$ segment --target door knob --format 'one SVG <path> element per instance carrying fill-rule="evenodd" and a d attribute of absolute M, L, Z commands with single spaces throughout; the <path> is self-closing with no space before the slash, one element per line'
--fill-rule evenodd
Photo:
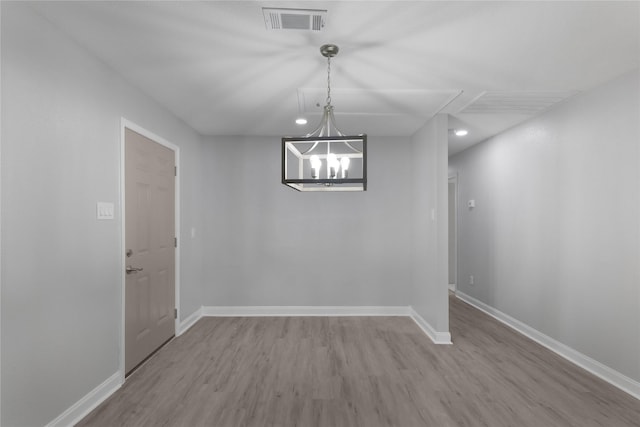
<path fill-rule="evenodd" d="M 132 265 L 127 265 L 129 266 L 126 266 L 126 273 L 129 274 L 136 273 L 140 271 L 143 271 L 143 268 L 138 268 L 130 266 Z"/>

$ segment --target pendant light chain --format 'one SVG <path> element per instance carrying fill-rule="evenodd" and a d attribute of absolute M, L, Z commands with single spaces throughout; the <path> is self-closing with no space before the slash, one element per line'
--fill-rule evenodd
<path fill-rule="evenodd" d="M 327 58 L 327 96 L 326 101 L 327 105 L 331 105 L 331 82 L 330 78 L 331 68 L 331 58 L 329 55 Z"/>

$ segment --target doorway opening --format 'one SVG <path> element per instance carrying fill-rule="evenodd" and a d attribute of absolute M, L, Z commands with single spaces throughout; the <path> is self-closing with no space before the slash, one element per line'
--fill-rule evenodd
<path fill-rule="evenodd" d="M 451 292 L 455 292 L 457 288 L 457 243 L 458 239 L 457 232 L 458 204 L 457 200 L 458 186 L 458 178 L 456 173 L 455 175 L 449 176 L 448 183 L 448 242 L 449 251 L 448 255 L 449 261 L 448 272 L 449 270 L 449 289 Z"/>

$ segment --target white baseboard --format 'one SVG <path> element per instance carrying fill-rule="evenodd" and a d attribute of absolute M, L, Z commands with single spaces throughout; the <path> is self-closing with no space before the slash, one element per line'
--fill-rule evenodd
<path fill-rule="evenodd" d="M 451 336 L 449 332 L 438 332 L 427 322 L 410 306 L 234 306 L 203 306 L 202 311 L 202 317 L 250 317 L 307 316 L 396 316 L 411 317 L 426 335 L 436 344 L 451 344 Z"/>
<path fill-rule="evenodd" d="M 609 367 L 548 336 L 518 320 L 477 299 L 458 291 L 457 290 L 456 296 L 463 301 L 493 317 L 499 321 L 513 329 L 561 356 L 607 382 L 640 400 L 640 383 Z"/>
<path fill-rule="evenodd" d="M 196 311 L 180 322 L 178 331 L 176 331 L 176 336 L 180 336 L 195 324 L 202 316 L 202 306 L 196 310 Z"/>
<path fill-rule="evenodd" d="M 409 307 L 403 306 L 203 306 L 202 311 L 202 317 L 254 317 L 301 316 L 410 316 Z"/>
<path fill-rule="evenodd" d="M 124 380 L 118 371 L 102 383 L 52 421 L 48 423 L 45 427 L 70 427 L 74 425 L 88 414 L 112 394 L 122 386 Z"/>
<path fill-rule="evenodd" d="M 414 321 L 429 338 L 436 344 L 452 344 L 450 332 L 438 332 L 421 316 L 411 307 L 409 307 L 410 312 L 410 316 Z"/>
<path fill-rule="evenodd" d="M 72 426 L 82 419 L 101 403 L 122 386 L 124 379 L 121 372 L 117 372 L 81 399 L 55 419 L 44 427 L 55 427 Z M 202 306 L 180 323 L 179 328 L 176 332 L 176 336 L 179 336 L 185 332 L 199 320 L 202 316 Z"/>

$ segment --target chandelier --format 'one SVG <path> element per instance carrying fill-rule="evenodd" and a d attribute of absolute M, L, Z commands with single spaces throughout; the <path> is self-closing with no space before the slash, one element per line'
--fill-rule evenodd
<path fill-rule="evenodd" d="M 312 132 L 303 137 L 282 137 L 282 183 L 299 191 L 366 191 L 367 181 L 366 166 L 367 152 L 366 148 L 367 138 L 366 134 L 351 136 L 344 135 L 336 126 L 331 99 L 331 58 L 337 55 L 339 49 L 337 45 L 328 44 L 321 46 L 320 51 L 323 56 L 327 58 L 327 93 L 326 104 L 323 109 L 323 115 L 319 126 Z"/>

